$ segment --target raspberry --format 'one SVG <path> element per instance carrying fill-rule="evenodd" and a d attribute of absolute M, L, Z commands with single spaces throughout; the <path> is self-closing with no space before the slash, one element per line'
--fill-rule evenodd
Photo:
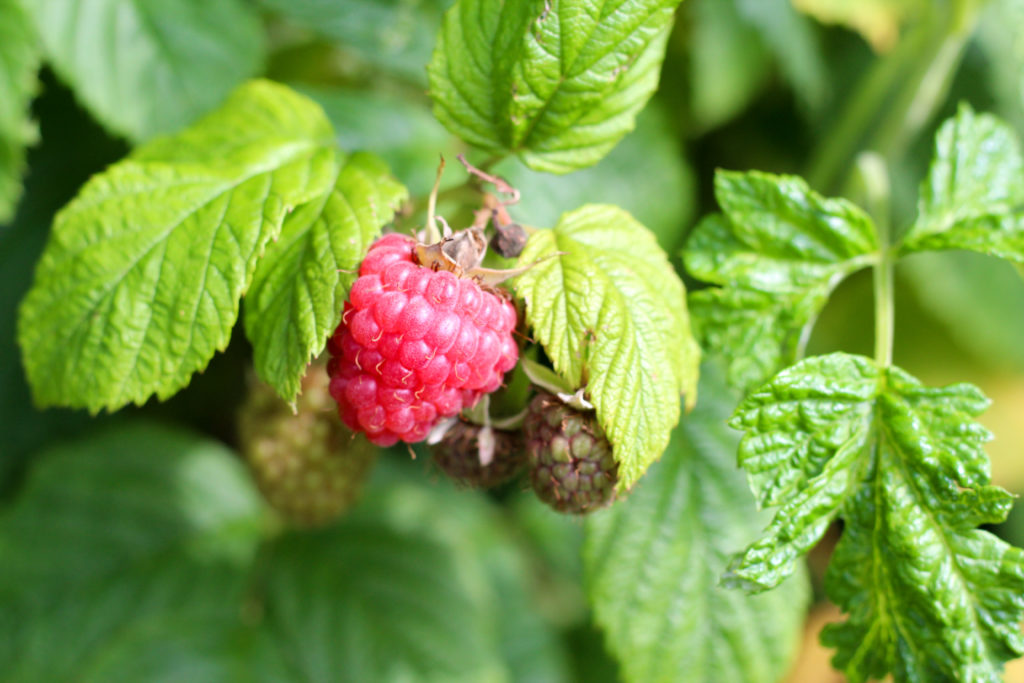
<path fill-rule="evenodd" d="M 261 383 L 255 384 L 239 416 L 239 432 L 242 451 L 264 497 L 283 517 L 296 526 L 318 526 L 333 520 L 354 502 L 369 471 L 377 451 L 361 437 L 357 437 L 331 416 L 333 406 L 328 390 L 328 380 L 322 366 L 315 366 L 304 376 L 302 393 L 296 401 L 296 414 L 267 386 Z"/>
<path fill-rule="evenodd" d="M 568 406 L 556 397 L 542 391 L 530 403 L 524 427 L 531 468 L 530 475 L 533 488 L 539 498 L 560 512 L 583 514 L 604 506 L 612 501 L 617 480 L 617 464 L 612 455 L 612 449 L 592 411 L 582 412 Z"/>
<path fill-rule="evenodd" d="M 461 419 L 445 433 L 442 440 L 431 448 L 434 460 L 438 467 L 459 484 L 471 488 L 491 488 L 511 480 L 520 472 L 525 464 L 525 450 L 521 432 L 494 429 L 470 423 Z"/>
<path fill-rule="evenodd" d="M 512 333 L 516 323 L 516 310 L 508 300 L 484 290 L 474 280 L 419 265 L 415 252 L 416 241 L 400 234 L 388 234 L 373 244 L 367 253 L 343 310 L 342 321 L 327 344 L 333 358 L 328 366 L 331 395 L 338 401 L 341 418 L 351 429 L 365 433 L 371 442 L 386 447 L 400 440 L 410 443 L 422 441 L 439 420 L 457 414 L 500 386 L 505 372 L 516 364 L 519 354 Z"/>

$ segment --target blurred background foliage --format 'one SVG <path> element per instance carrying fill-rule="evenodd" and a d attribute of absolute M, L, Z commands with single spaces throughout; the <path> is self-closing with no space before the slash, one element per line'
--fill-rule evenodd
<path fill-rule="evenodd" d="M 313 533 L 285 532 L 266 510 L 235 456 L 235 414 L 244 397 L 250 351 L 241 335 L 179 396 L 112 415 L 33 409 L 14 339 L 15 317 L 55 214 L 89 176 L 125 154 L 134 140 L 154 132 L 110 123 L 106 113 L 66 88 L 69 65 L 44 67 L 32 111 L 41 135 L 29 152 L 23 194 L 12 221 L 0 228 L 0 600 L 13 594 L 34 596 L 0 612 L 0 661 L 18 664 L 0 673 L 2 680 L 284 680 L 297 675 L 327 681 L 341 666 L 352 680 L 488 679 L 617 681 L 618 672 L 591 620 L 582 586 L 583 523 L 558 517 L 513 488 L 490 496 L 450 490 L 425 463 L 397 450 L 382 459 L 360 506 L 336 526 Z M 617 202 L 649 227 L 679 266 L 678 251 L 698 216 L 715 209 L 710 185 L 716 167 L 803 174 L 819 191 L 861 199 L 851 170 L 855 154 L 868 147 L 883 152 L 893 176 L 893 225 L 909 225 L 937 125 L 963 100 L 1008 119 L 1024 136 L 1024 0 L 685 0 L 679 9 L 657 93 L 622 144 L 591 169 L 560 177 L 533 173 L 513 158 L 497 167 L 524 195 L 513 215 L 523 222 L 544 227 L 583 202 Z M 382 156 L 415 198 L 427 195 L 439 157 L 466 151 L 432 116 L 425 75 L 437 27 L 450 0 L 260 0 L 234 8 L 263 26 L 236 77 L 263 72 L 321 102 L 346 149 L 368 149 Z M 1024 282 L 1011 266 L 983 256 L 952 252 L 914 256 L 898 266 L 895 362 L 930 385 L 973 381 L 994 401 L 982 420 L 997 436 L 990 446 L 994 483 L 1024 492 Z M 841 349 L 871 355 L 871 277 L 862 272 L 837 290 L 816 327 L 808 353 Z M 831 680 L 826 653 L 816 645 L 816 629 L 835 614 L 820 606 L 809 616 L 807 641 L 791 681 Z M 1024 511 L 1018 509 L 997 532 L 1024 546 Z M 159 120 L 176 126 L 216 103 L 216 97 Z M 417 608 L 390 611 L 396 593 Z M 445 187 L 461 184 L 461 171 L 448 171 Z M 1007 680 L 1024 680 L 1024 673 L 1011 664 Z M 825 565 L 811 559 L 812 580 Z M 442 617 L 430 602 L 447 605 Z"/>

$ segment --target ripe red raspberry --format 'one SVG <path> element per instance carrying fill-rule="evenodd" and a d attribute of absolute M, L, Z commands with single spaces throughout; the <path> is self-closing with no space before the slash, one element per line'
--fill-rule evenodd
<path fill-rule="evenodd" d="M 511 333 L 516 324 L 516 310 L 509 301 L 484 290 L 472 279 L 456 277 L 453 273 L 421 266 L 415 255 L 413 238 L 389 233 L 371 246 L 360 268 L 360 276 L 350 289 L 350 301 L 345 304 L 342 321 L 327 344 L 332 357 L 328 367 L 331 395 L 338 401 L 341 418 L 353 430 L 364 432 L 372 443 L 387 447 L 400 440 L 410 443 L 424 440 L 437 421 L 475 404 L 481 396 L 499 388 L 504 374 L 518 362 L 518 351 Z"/>

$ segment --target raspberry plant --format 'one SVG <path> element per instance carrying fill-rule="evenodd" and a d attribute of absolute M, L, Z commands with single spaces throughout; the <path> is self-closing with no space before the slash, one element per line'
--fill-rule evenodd
<path fill-rule="evenodd" d="M 813 586 L 844 612 L 820 636 L 848 680 L 1000 680 L 1005 663 L 1024 654 L 1024 555 L 989 529 L 1009 515 L 1013 496 L 993 482 L 979 417 L 989 402 L 970 384 L 933 388 L 898 366 L 895 263 L 912 267 L 924 252 L 972 251 L 1023 266 L 1024 160 L 1012 124 L 946 97 L 972 31 L 989 55 L 993 98 L 1012 121 L 1024 121 L 1004 54 L 1015 46 L 1007 0 L 953 0 L 914 10 L 894 0 L 859 10 L 813 0 L 793 4 L 822 21 L 855 26 L 879 54 L 858 53 L 864 76 L 844 105 L 829 104 L 829 81 L 850 70 L 820 50 L 820 28 L 788 2 L 641 0 L 422 0 L 410 3 L 244 0 L 0 0 L 0 225 L 0 272 L 12 272 L 14 297 L 0 312 L 16 333 L 3 376 L 12 458 L 0 458 L 0 669 L 12 680 L 150 680 L 199 671 L 202 679 L 780 681 L 792 667 Z M 872 272 L 875 356 L 826 350 L 814 327 L 863 269 Z M 788 169 L 805 160 L 779 154 L 756 129 L 784 115 L 825 128 L 800 175 L 712 167 Z M 677 149 L 691 137 L 718 206 L 686 235 L 695 175 Z M 915 144 L 940 109 L 945 114 L 913 213 Z M 764 89 L 794 99 L 793 111 L 736 118 Z"/>

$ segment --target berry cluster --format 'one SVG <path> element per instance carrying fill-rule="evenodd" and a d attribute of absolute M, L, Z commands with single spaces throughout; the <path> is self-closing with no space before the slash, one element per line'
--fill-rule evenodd
<path fill-rule="evenodd" d="M 422 266 L 417 259 L 413 238 L 390 233 L 373 244 L 366 255 L 343 312 L 342 321 L 327 345 L 332 358 L 328 366 L 331 395 L 338 401 L 341 418 L 352 430 L 364 432 L 372 443 L 386 447 L 400 440 L 411 443 L 423 440 L 438 421 L 475 404 L 481 396 L 500 387 L 504 373 L 516 365 L 518 352 L 512 333 L 517 321 L 515 307 L 504 298 L 482 289 L 475 280 Z"/>

